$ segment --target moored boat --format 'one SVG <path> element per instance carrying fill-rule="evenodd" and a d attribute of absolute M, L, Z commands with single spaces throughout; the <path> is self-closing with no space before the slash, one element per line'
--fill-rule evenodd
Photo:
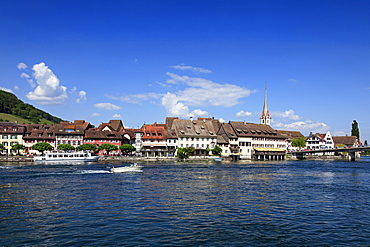
<path fill-rule="evenodd" d="M 59 150 L 55 151 L 49 151 L 45 152 L 45 154 L 41 156 L 35 156 L 34 159 L 35 162 L 43 162 L 48 161 L 46 162 L 53 161 L 74 161 L 91 162 L 98 161 L 99 157 L 100 156 L 94 155 L 88 151 L 62 151 Z"/>
<path fill-rule="evenodd" d="M 136 164 L 129 165 L 131 166 L 117 167 L 113 167 L 109 170 L 113 173 L 118 173 L 131 172 L 135 172 L 142 171 L 143 166 L 141 166 L 135 163 Z"/>

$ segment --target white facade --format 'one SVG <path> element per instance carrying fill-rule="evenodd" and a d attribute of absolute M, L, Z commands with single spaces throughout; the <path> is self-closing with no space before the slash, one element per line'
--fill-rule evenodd
<path fill-rule="evenodd" d="M 326 134 L 313 134 L 311 133 L 309 137 L 306 140 L 306 147 L 309 149 L 315 150 L 322 149 L 330 149 L 334 148 L 334 142 L 331 134 L 328 130 Z"/>
<path fill-rule="evenodd" d="M 213 137 L 192 137 L 194 136 L 187 137 L 181 136 L 183 137 L 179 137 L 178 142 L 178 147 L 183 148 L 188 147 L 192 147 L 196 150 L 203 150 L 205 151 L 207 148 L 212 149 L 215 147 L 217 141 L 217 137 L 216 135 Z M 208 153 L 204 152 L 201 154 L 204 155 L 208 155 Z"/>
<path fill-rule="evenodd" d="M 18 144 L 22 144 L 23 146 L 23 136 L 22 134 L 12 133 L 7 133 L 5 134 L 1 134 L 0 137 L 0 143 L 4 145 L 5 149 L 5 152 L 10 153 L 11 153 L 11 149 L 13 145 Z"/>

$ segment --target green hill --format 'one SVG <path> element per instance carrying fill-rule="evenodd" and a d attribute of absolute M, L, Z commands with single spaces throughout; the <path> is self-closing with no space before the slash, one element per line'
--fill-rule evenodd
<path fill-rule="evenodd" d="M 27 104 L 17 98 L 14 94 L 0 90 L 0 121 L 24 123 L 49 124 L 58 123 L 64 120 L 53 116 L 29 104 Z"/>

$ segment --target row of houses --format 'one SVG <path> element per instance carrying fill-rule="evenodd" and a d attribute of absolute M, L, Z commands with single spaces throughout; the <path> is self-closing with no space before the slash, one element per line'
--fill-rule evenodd
<path fill-rule="evenodd" d="M 194 147 L 194 156 L 208 156 L 217 145 L 222 149 L 221 156 L 226 157 L 235 156 L 242 159 L 258 159 L 283 160 L 287 151 L 291 149 L 291 140 L 304 136 L 300 132 L 294 131 L 274 130 L 264 117 L 259 124 L 233 121 L 223 123 L 213 118 L 183 119 L 168 117 L 164 124 L 146 124 L 137 129 L 125 128 L 121 120 L 111 120 L 107 123 L 101 123 L 97 128 L 82 120 L 78 120 L 51 125 L 37 124 L 21 124 L 4 122 L 0 123 L 0 143 L 5 146 L 6 152 L 10 153 L 13 144 L 21 144 L 25 146 L 28 152 L 35 152 L 30 148 L 37 142 L 47 142 L 56 149 L 59 144 L 69 144 L 75 147 L 85 144 L 93 144 L 97 146 L 107 143 L 119 146 L 126 144 L 132 144 L 136 149 L 136 155 L 147 157 L 174 157 L 178 148 Z M 314 149 L 325 149 L 330 148 L 339 143 L 354 146 L 358 144 L 357 137 L 332 137 L 329 131 L 325 134 L 310 134 L 306 139 L 307 148 Z M 120 154 L 116 152 L 111 154 Z M 105 154 L 103 150 L 101 154 Z"/>
<path fill-rule="evenodd" d="M 107 123 L 101 123 L 98 127 L 94 127 L 89 123 L 82 120 L 78 120 L 51 125 L 35 124 L 0 123 L 0 144 L 4 145 L 7 153 L 11 153 L 11 147 L 15 144 L 21 144 L 25 146 L 28 152 L 32 152 L 31 147 L 37 142 L 46 142 L 56 149 L 59 144 L 69 144 L 75 147 L 85 144 L 92 144 L 97 146 L 108 143 L 119 147 L 124 144 L 132 144 L 136 149 L 136 155 L 147 157 L 174 157 L 179 148 L 194 147 L 194 156 L 208 156 L 216 146 L 221 148 L 223 157 L 234 157 L 243 159 L 270 160 L 283 160 L 287 151 L 294 149 L 291 144 L 291 140 L 304 137 L 300 132 L 296 131 L 275 130 L 270 126 L 271 120 L 267 104 L 267 92 L 266 90 L 260 124 L 232 121 L 225 123 L 213 118 L 181 119 L 174 117 L 167 117 L 164 124 L 144 124 L 141 128 L 135 129 L 125 128 L 120 120 L 111 120 Z M 343 144 L 347 146 L 357 146 L 359 142 L 356 137 L 332 137 L 329 131 L 325 134 L 310 134 L 306 139 L 306 148 L 313 149 L 324 149 L 333 148 L 335 144 Z M 106 154 L 104 149 L 101 154 Z"/>

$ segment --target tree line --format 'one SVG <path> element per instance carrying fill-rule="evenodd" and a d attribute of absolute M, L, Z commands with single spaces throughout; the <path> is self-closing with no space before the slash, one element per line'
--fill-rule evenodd
<path fill-rule="evenodd" d="M 53 116 L 29 104 L 27 104 L 17 98 L 14 94 L 0 90 L 0 113 L 4 113 L 13 115 L 21 118 L 26 119 L 36 124 L 40 123 L 41 119 L 45 119 L 54 123 L 58 123 L 64 120 Z"/>

